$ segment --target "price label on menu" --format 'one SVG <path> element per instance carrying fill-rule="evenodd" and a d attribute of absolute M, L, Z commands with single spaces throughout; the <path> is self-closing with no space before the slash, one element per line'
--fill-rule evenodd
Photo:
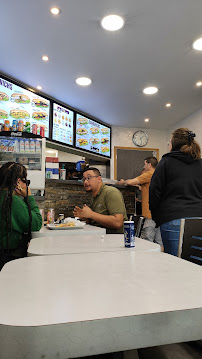
<path fill-rule="evenodd" d="M 110 157 L 110 127 L 108 127 L 91 119 L 81 116 L 83 115 L 77 114 L 76 119 L 76 147 L 82 148 L 92 152 Z"/>
<path fill-rule="evenodd" d="M 32 133 L 41 135 L 43 137 L 49 137 L 49 119 L 50 101 L 9 81 L 0 78 L 0 121 L 1 129 L 7 131 L 11 130 L 16 131 L 24 131 Z"/>
<path fill-rule="evenodd" d="M 69 145 L 73 145 L 73 126 L 74 112 L 70 110 L 55 103 L 53 105 L 53 133 L 52 137 L 54 141 L 55 140 Z"/>

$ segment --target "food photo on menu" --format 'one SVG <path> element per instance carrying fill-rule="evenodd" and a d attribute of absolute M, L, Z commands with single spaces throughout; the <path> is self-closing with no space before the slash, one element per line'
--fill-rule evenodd
<path fill-rule="evenodd" d="M 23 131 L 28 132 L 39 135 L 43 137 L 49 137 L 49 117 L 50 101 L 45 99 L 37 94 L 25 89 L 24 88 L 4 79 L 0 78 L 0 130 L 9 131 Z"/>
<path fill-rule="evenodd" d="M 81 147 L 92 152 L 105 155 L 106 156 L 110 156 L 110 128 L 107 127 L 101 124 L 94 120 L 87 118 L 81 116 L 81 115 L 77 114 L 76 119 L 76 145 L 77 147 Z"/>
<path fill-rule="evenodd" d="M 55 103 L 53 105 L 53 132 L 52 139 L 69 145 L 73 145 L 73 139 L 74 119 L 74 112 L 62 106 Z"/>

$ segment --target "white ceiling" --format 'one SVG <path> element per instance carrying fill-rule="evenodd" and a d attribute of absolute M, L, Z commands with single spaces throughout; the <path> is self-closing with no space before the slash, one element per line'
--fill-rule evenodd
<path fill-rule="evenodd" d="M 195 86 L 196 80 L 202 80 L 202 52 L 193 50 L 190 46 L 194 40 L 202 36 L 202 0 L 52 0 L 6 0 L 1 2 L 0 70 L 5 73 L 33 87 L 39 84 L 43 85 L 43 92 L 63 102 L 111 125 L 130 127 L 138 127 L 158 129 L 165 129 L 202 107 L 202 89 Z M 116 13 L 124 17 L 126 22 L 124 28 L 116 32 L 109 32 L 102 29 L 99 23 L 102 17 L 112 13 Z M 89 76 L 93 82 L 91 86 L 83 88 L 76 85 L 75 80 L 79 76 Z M 142 89 L 150 85 L 156 85 L 159 89 L 159 93 L 149 97 L 142 94 Z M 61 9 L 61 14 L 55 18 L 49 11 L 51 7 L 56 5 Z M 41 59 L 42 54 L 48 54 L 51 60 L 45 64 Z M 169 109 L 164 108 L 167 101 L 173 103 L 173 107 Z M 150 118 L 150 124 L 143 123 L 145 116 Z"/>

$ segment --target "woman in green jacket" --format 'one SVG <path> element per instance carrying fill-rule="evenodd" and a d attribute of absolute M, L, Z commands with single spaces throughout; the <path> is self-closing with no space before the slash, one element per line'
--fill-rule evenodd
<path fill-rule="evenodd" d="M 27 178 L 27 171 L 24 166 L 14 162 L 9 162 L 0 167 L 0 270 L 6 262 L 16 259 L 24 257 L 27 255 L 27 247 L 28 243 L 31 238 L 31 231 L 37 231 L 41 229 L 42 223 L 42 218 L 38 207 L 35 202 L 34 198 L 31 194 L 31 191 L 29 185 L 30 181 Z"/>

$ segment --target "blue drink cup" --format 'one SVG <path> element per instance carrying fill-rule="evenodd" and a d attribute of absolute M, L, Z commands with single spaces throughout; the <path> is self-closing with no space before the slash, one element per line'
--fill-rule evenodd
<path fill-rule="evenodd" d="M 134 221 L 124 221 L 124 237 L 125 247 L 132 248 L 130 247 L 135 247 L 135 236 Z"/>

